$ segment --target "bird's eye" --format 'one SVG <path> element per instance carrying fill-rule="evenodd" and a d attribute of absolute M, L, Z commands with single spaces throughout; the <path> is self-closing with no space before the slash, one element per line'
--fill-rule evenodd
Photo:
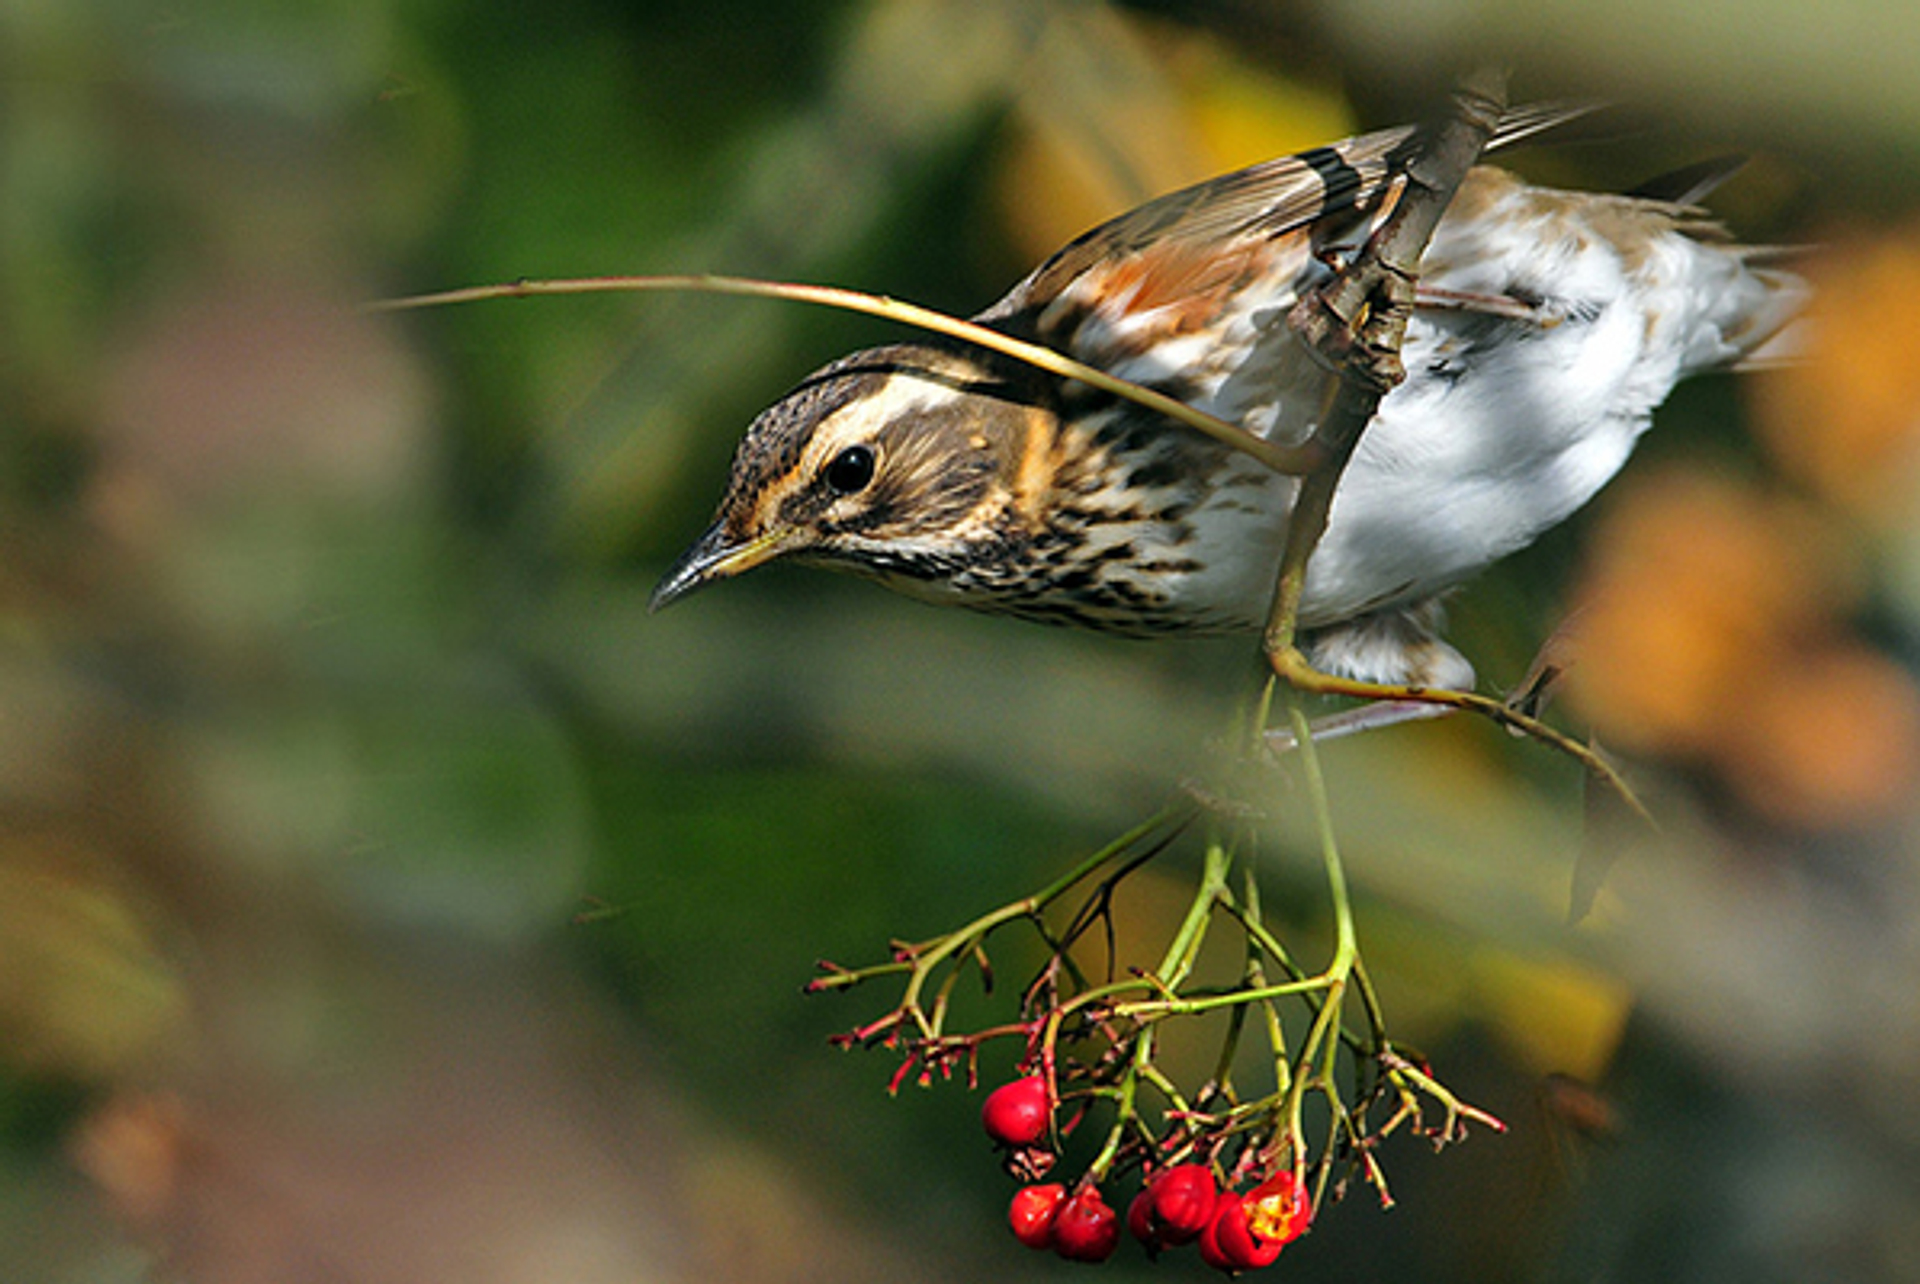
<path fill-rule="evenodd" d="M 840 496 L 849 495 L 862 490 L 870 484 L 874 475 L 876 459 L 872 448 L 862 445 L 854 445 L 844 449 L 833 458 L 824 471 L 824 479 L 828 487 Z"/>

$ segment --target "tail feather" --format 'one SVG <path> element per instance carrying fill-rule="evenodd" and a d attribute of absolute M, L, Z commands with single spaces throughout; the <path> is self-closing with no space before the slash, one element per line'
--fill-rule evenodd
<path fill-rule="evenodd" d="M 1803 277 L 1783 269 L 1755 267 L 1743 256 L 1742 288 L 1733 294 L 1733 307 L 1720 322 L 1718 336 L 1724 355 L 1713 364 L 1731 369 L 1751 369 L 1788 362 L 1804 341 L 1787 337 L 1797 331 L 1804 335 L 1803 327 L 1795 326 L 1811 297 L 1811 287 Z"/>
<path fill-rule="evenodd" d="M 1742 373 L 1780 369 L 1797 365 L 1805 361 L 1811 349 L 1812 339 L 1812 325 L 1803 318 L 1795 318 L 1728 367 L 1731 371 Z"/>
<path fill-rule="evenodd" d="M 1749 158 L 1743 154 L 1728 154 L 1695 163 L 1650 179 L 1624 194 L 1632 197 L 1684 208 L 1695 208 L 1748 163 Z"/>
<path fill-rule="evenodd" d="M 1521 104 L 1508 108 L 1502 115 L 1493 136 L 1488 143 L 1488 151 L 1511 146 L 1537 134 L 1550 130 L 1603 109 L 1607 105 L 1601 100 L 1561 99 Z"/>

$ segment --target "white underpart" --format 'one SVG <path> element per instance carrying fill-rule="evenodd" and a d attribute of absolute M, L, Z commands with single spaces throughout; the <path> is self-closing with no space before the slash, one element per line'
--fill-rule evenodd
<path fill-rule="evenodd" d="M 1408 380 L 1384 399 L 1339 486 L 1328 530 L 1311 563 L 1303 607 L 1303 622 L 1322 625 L 1424 601 L 1528 543 L 1581 507 L 1622 467 L 1655 408 L 1686 374 L 1731 363 L 1775 331 L 1799 306 L 1804 292 L 1790 276 L 1751 268 L 1734 248 L 1696 240 L 1657 218 L 1583 220 L 1579 202 L 1586 199 L 1514 185 L 1504 199 L 1469 220 L 1443 220 L 1428 253 L 1425 285 L 1461 293 L 1540 300 L 1537 320 L 1502 319 L 1481 313 L 1421 310 L 1411 321 L 1403 349 Z M 1234 317 L 1231 342 L 1218 348 L 1203 407 L 1284 439 L 1306 433 L 1320 379 L 1285 326 L 1284 309 L 1271 307 Z M 1206 566 L 1182 587 L 1196 601 L 1239 601 L 1253 611 L 1270 594 L 1279 541 L 1295 484 L 1277 480 L 1265 490 L 1265 509 L 1215 531 Z M 1148 378 L 1160 372 L 1137 360 L 1121 372 Z M 1194 353 L 1155 354 L 1155 365 Z"/>

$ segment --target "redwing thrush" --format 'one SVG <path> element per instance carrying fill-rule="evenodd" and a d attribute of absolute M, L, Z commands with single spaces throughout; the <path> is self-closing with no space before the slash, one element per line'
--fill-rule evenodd
<path fill-rule="evenodd" d="M 1532 187 L 1498 168 L 1471 170 L 1423 256 L 1418 304 L 1402 346 L 1407 379 L 1384 398 L 1338 486 L 1327 531 L 1312 557 L 1300 613 L 1315 666 L 1362 680 L 1465 689 L 1473 667 L 1438 636 L 1440 594 L 1570 516 L 1621 468 L 1655 408 L 1683 375 L 1737 363 L 1778 332 L 1805 299 L 1799 278 L 1758 264 L 1762 251 L 1733 245 L 1691 202 L 1732 169 L 1706 166 L 1631 196 Z M 933 340 L 862 350 L 822 368 L 754 421 L 739 447 L 714 521 L 655 589 L 654 608 L 776 557 L 857 572 L 922 599 L 1127 635 L 1248 631 L 1264 624 L 1296 481 L 1155 412 L 969 345 Z M 1054 255 L 976 319 L 1167 393 L 1273 439 L 1297 444 L 1312 434 L 1329 377 L 1286 322 L 1291 305 L 1362 244 L 1391 208 L 1412 130 L 1396 128 L 1265 163 L 1155 200 L 1087 233 Z M 1558 122 L 1543 109 L 1509 115 L 1494 145 Z"/>

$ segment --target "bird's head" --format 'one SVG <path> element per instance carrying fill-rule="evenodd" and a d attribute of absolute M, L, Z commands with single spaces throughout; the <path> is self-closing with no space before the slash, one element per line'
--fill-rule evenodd
<path fill-rule="evenodd" d="M 1010 538 L 1033 507 L 1033 460 L 1045 434 L 1036 431 L 1049 417 L 1044 379 L 1019 365 L 973 349 L 916 344 L 865 350 L 825 366 L 755 420 L 738 448 L 713 522 L 665 575 L 650 599 L 656 610 L 708 584 L 781 557 L 849 570 L 886 580 L 898 587 L 938 596 L 946 579 Z"/>

